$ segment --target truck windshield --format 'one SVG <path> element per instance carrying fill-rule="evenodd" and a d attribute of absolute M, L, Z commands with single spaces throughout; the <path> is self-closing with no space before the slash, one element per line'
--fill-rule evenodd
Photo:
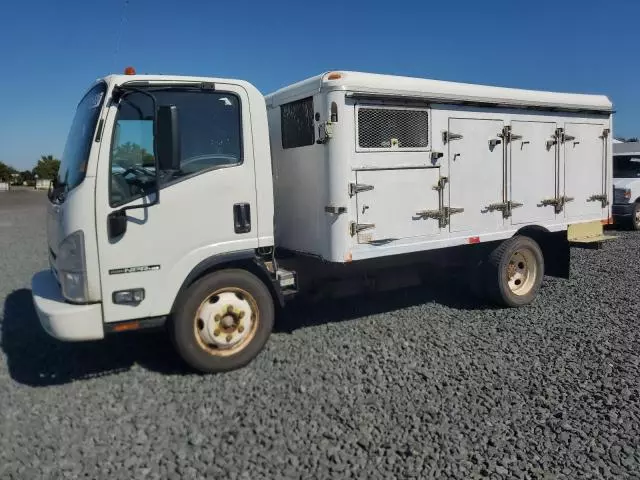
<path fill-rule="evenodd" d="M 79 185 L 84 179 L 89 154 L 94 133 L 106 90 L 106 85 L 101 82 L 90 90 L 78 104 L 66 142 L 57 179 L 54 185 L 56 189 L 65 189 L 62 191 L 68 191 Z"/>
<path fill-rule="evenodd" d="M 636 178 L 640 177 L 640 155 L 618 155 L 613 157 L 613 174 L 614 178 Z"/>

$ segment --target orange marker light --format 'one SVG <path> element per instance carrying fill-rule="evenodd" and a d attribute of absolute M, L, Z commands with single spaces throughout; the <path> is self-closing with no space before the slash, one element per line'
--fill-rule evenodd
<path fill-rule="evenodd" d="M 473 237 L 469 237 L 468 239 L 468 243 L 471 244 L 475 244 L 480 243 L 480 238 L 479 236 L 475 236 Z"/>
<path fill-rule="evenodd" d="M 115 332 L 119 332 L 136 330 L 140 328 L 140 323 L 137 321 L 132 321 L 130 322 L 125 322 L 115 325 L 114 324 L 113 331 Z"/>
<path fill-rule="evenodd" d="M 328 80 L 336 80 L 342 78 L 342 74 L 338 72 L 331 72 L 327 77 Z"/>
<path fill-rule="evenodd" d="M 136 73 L 135 68 L 130 66 L 124 69 L 124 74 L 127 75 L 135 75 Z"/>

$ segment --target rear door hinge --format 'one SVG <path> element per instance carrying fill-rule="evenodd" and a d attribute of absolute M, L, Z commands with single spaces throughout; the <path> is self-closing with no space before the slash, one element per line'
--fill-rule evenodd
<path fill-rule="evenodd" d="M 352 222 L 350 224 L 350 232 L 351 236 L 355 236 L 358 233 L 362 231 L 370 229 L 375 228 L 375 224 L 372 223 L 368 224 Z"/>
<path fill-rule="evenodd" d="M 448 144 L 447 143 L 455 140 L 459 140 L 463 138 L 463 136 L 464 135 L 455 133 L 448 131 L 443 131 L 442 134 L 442 139 L 444 144 Z"/>
<path fill-rule="evenodd" d="M 588 202 L 599 201 L 600 201 L 602 205 L 602 209 L 609 205 L 609 203 L 608 198 L 606 194 L 595 194 L 590 196 L 587 200 Z"/>
<path fill-rule="evenodd" d="M 510 201 L 505 202 L 490 204 L 481 212 L 484 213 L 496 211 L 501 211 L 505 219 L 511 217 L 513 209 L 524 205 L 521 203 Z"/>
<path fill-rule="evenodd" d="M 555 213 L 561 213 L 563 209 L 565 204 L 574 201 L 574 197 L 560 196 L 562 197 L 555 198 L 543 199 L 540 204 L 538 204 L 539 207 L 550 206 L 554 206 Z"/>
<path fill-rule="evenodd" d="M 353 196 L 361 192 L 372 190 L 374 189 L 374 186 L 365 184 L 350 183 L 349 186 L 349 196 Z"/>

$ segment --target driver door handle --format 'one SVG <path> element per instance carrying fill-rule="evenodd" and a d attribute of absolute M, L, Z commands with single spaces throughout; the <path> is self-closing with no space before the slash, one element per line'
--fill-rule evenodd
<path fill-rule="evenodd" d="M 251 231 L 251 226 L 250 203 L 236 203 L 233 207 L 234 229 L 235 233 L 238 234 L 247 233 Z"/>

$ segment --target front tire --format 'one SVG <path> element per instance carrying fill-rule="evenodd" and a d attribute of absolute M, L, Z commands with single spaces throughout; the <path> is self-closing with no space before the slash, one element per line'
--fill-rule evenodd
<path fill-rule="evenodd" d="M 540 289 L 544 274 L 544 260 L 542 252 L 537 242 L 528 236 L 517 235 L 503 242 L 494 249 L 490 254 L 487 262 L 485 275 L 487 291 L 492 300 L 500 305 L 510 307 L 517 307 L 526 305 L 532 302 Z"/>
<path fill-rule="evenodd" d="M 636 202 L 634 205 L 633 212 L 632 216 L 629 222 L 631 230 L 637 231 L 640 230 L 640 203 Z"/>
<path fill-rule="evenodd" d="M 189 366 L 203 373 L 216 373 L 238 369 L 248 364 L 261 352 L 271 333 L 274 323 L 274 302 L 269 290 L 261 280 L 245 270 L 230 269 L 211 273 L 195 282 L 180 296 L 169 324 L 169 332 L 177 352 Z"/>

